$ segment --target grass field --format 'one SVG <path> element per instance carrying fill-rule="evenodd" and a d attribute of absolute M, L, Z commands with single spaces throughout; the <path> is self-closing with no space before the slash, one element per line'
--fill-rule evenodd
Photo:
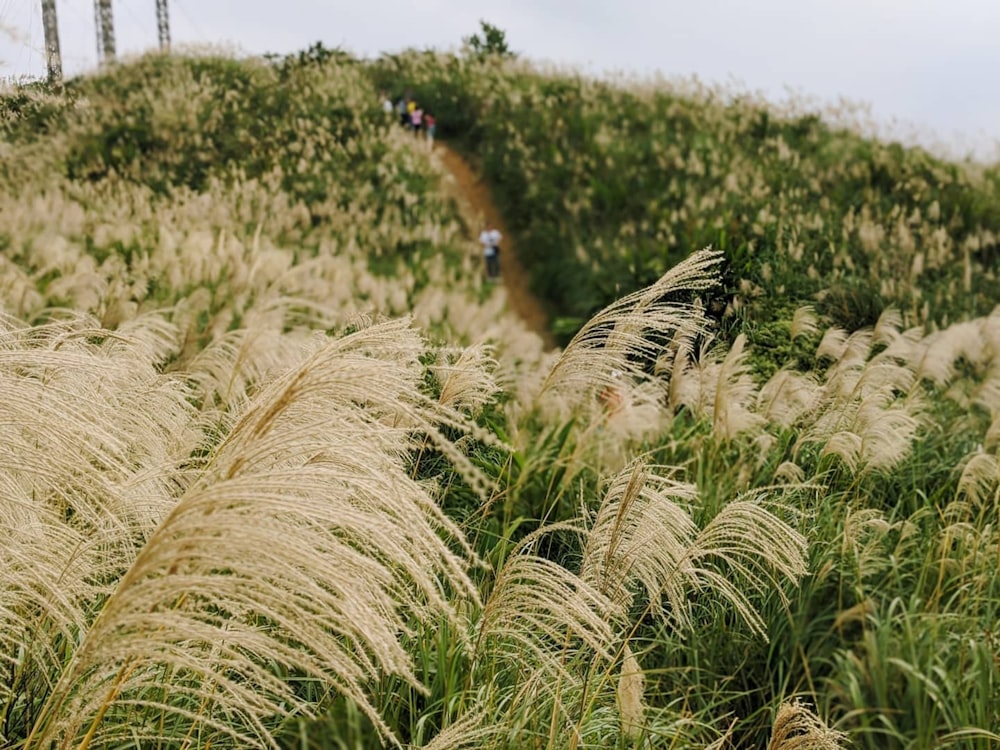
<path fill-rule="evenodd" d="M 288 58 L 148 57 L 49 90 L 34 84 L 0 96 L 0 398 L 6 409 L 0 427 L 0 747 L 575 748 L 995 748 L 1000 741 L 1000 326 L 1000 171 L 862 137 L 815 116 L 673 81 L 596 81 L 486 54 L 413 52 L 366 62 L 318 47 Z M 505 307 L 505 289 L 481 280 L 474 222 L 439 157 L 381 112 L 378 91 L 408 90 L 439 117 L 439 135 L 481 171 L 554 328 L 555 351 Z"/>

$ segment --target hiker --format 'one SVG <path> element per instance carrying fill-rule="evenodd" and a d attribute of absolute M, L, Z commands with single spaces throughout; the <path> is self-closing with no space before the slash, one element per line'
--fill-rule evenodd
<path fill-rule="evenodd" d="M 382 105 L 383 110 L 387 115 L 391 115 L 394 110 L 394 106 L 391 99 L 388 94 L 384 89 L 381 93 Z"/>
<path fill-rule="evenodd" d="M 396 107 L 397 113 L 400 119 L 400 124 L 404 126 L 404 127 L 409 126 L 410 119 L 407 99 L 405 95 L 398 100 Z"/>
<path fill-rule="evenodd" d="M 413 109 L 410 114 L 411 120 L 411 126 L 414 133 L 418 135 L 421 130 L 423 125 L 423 118 L 424 114 L 422 108 L 418 105 L 415 104 Z"/>
<path fill-rule="evenodd" d="M 487 222 L 484 229 L 480 235 L 479 241 L 483 246 L 483 251 L 486 270 L 486 275 L 488 280 L 494 280 L 498 279 L 500 274 L 499 259 L 500 250 L 499 245 L 502 239 L 501 233 L 494 227 L 492 223 Z"/>
<path fill-rule="evenodd" d="M 424 126 L 428 143 L 431 148 L 433 148 L 434 139 L 436 130 L 436 118 L 429 112 L 424 114 Z"/>

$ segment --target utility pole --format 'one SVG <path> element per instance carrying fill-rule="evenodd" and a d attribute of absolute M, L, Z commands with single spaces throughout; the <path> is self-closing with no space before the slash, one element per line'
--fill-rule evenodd
<path fill-rule="evenodd" d="M 113 62 L 116 55 L 112 8 L 111 0 L 95 0 L 95 24 L 97 32 L 98 61 L 102 64 Z"/>
<path fill-rule="evenodd" d="M 169 51 L 170 45 L 169 19 L 168 12 L 167 0 L 156 0 L 157 25 L 158 29 L 159 45 L 161 51 L 165 52 Z"/>
<path fill-rule="evenodd" d="M 62 80 L 62 69 L 55 0 L 41 0 L 45 43 L 48 83 L 51 85 L 58 85 Z"/>

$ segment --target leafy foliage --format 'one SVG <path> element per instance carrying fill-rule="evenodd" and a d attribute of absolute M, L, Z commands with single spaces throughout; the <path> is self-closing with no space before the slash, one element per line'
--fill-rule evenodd
<path fill-rule="evenodd" d="M 508 46 L 505 32 L 498 27 L 483 20 L 480 24 L 481 32 L 462 39 L 474 56 L 481 60 L 493 58 L 503 59 L 515 56 Z"/>

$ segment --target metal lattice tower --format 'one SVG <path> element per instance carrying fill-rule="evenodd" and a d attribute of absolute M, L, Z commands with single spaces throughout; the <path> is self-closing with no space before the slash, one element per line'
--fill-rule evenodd
<path fill-rule="evenodd" d="M 167 0 L 156 0 L 157 26 L 158 30 L 159 44 L 161 51 L 168 51 L 170 47 L 170 40 L 169 21 Z"/>
<path fill-rule="evenodd" d="M 114 61 L 116 54 L 112 7 L 111 0 L 95 0 L 95 23 L 97 34 L 98 61 L 102 64 Z"/>
<path fill-rule="evenodd" d="M 41 0 L 42 10 L 48 80 L 50 84 L 59 84 L 62 79 L 62 69 L 55 0 Z"/>

